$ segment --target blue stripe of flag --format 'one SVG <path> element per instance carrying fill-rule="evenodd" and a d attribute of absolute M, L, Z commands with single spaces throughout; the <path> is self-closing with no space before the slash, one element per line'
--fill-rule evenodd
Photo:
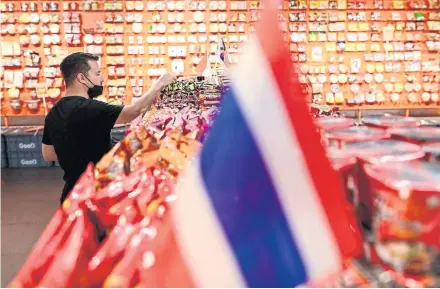
<path fill-rule="evenodd" d="M 208 194 L 244 276 L 249 287 L 290 287 L 304 283 L 307 278 L 305 269 L 282 209 L 272 181 L 265 164 L 231 90 L 225 97 L 222 110 L 216 121 L 204 146 L 201 157 L 201 165 L 202 175 Z"/>

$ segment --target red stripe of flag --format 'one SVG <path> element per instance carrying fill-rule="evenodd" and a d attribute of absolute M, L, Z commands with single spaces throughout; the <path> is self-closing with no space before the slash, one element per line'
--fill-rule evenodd
<path fill-rule="evenodd" d="M 257 35 L 264 54 L 267 59 L 279 89 L 292 127 L 295 132 L 313 183 L 329 220 L 329 224 L 333 231 L 341 253 L 344 258 L 360 254 L 362 246 L 356 223 L 350 223 L 345 208 L 341 184 L 336 172 L 332 169 L 321 143 L 306 102 L 306 96 L 302 91 L 298 78 L 294 72 L 292 62 L 286 44 L 283 40 L 280 33 L 273 33 L 278 30 L 277 10 L 267 5 L 257 30 Z"/>

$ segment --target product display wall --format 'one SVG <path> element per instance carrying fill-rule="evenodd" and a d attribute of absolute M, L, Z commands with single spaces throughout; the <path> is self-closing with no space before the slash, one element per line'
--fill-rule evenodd
<path fill-rule="evenodd" d="M 215 53 L 219 39 L 223 37 L 232 64 L 239 61 L 239 46 L 253 31 L 263 1 L 68 1 L 1 1 L 2 62 L 1 75 L 2 115 L 44 115 L 63 94 L 64 85 L 59 70 L 59 62 L 70 52 L 85 51 L 101 55 L 106 87 L 102 100 L 118 103 L 130 103 L 133 97 L 141 96 L 156 78 L 165 71 L 172 71 L 180 75 L 191 75 L 196 73 L 195 67 L 201 62 L 206 52 L 210 53 L 209 61 L 214 63 L 218 57 Z M 299 62 L 300 81 L 308 84 L 312 102 L 355 108 L 385 108 L 438 107 L 440 79 L 440 5 L 438 0 L 423 1 L 379 0 L 357 1 L 281 1 L 279 18 L 292 54 L 292 62 Z"/>

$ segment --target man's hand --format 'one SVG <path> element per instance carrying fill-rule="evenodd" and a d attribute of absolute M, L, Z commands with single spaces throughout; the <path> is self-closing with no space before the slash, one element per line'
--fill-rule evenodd
<path fill-rule="evenodd" d="M 134 103 L 133 104 L 124 106 L 124 107 L 118 118 L 116 123 L 126 123 L 130 122 L 141 114 L 143 114 L 149 110 L 154 101 L 158 96 L 161 90 L 166 86 L 176 81 L 176 76 L 171 73 L 165 73 L 153 84 L 151 88 Z"/>
<path fill-rule="evenodd" d="M 177 79 L 175 74 L 171 73 L 165 73 L 154 83 L 155 89 L 160 92 L 164 87 L 176 81 Z"/>

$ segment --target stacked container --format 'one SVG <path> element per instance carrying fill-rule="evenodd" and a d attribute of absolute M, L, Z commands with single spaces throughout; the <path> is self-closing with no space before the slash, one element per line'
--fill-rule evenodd
<path fill-rule="evenodd" d="M 10 168 L 44 167 L 49 167 L 54 164 L 51 162 L 46 162 L 43 158 L 41 149 L 42 137 L 42 131 L 23 127 L 19 127 L 17 128 L 11 128 L 4 131 L 3 135 L 5 139 L 8 164 Z"/>

